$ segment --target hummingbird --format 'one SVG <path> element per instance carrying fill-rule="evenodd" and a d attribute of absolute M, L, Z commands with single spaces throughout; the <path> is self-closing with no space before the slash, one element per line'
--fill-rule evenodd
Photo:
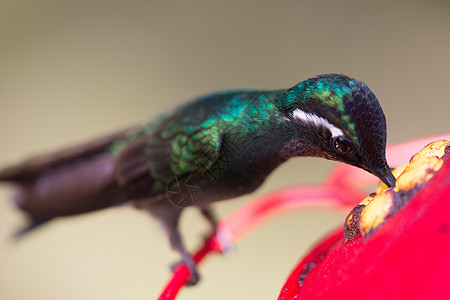
<path fill-rule="evenodd" d="M 179 253 L 191 272 L 191 284 L 195 284 L 199 279 L 193 259 L 185 249 L 178 227 L 181 212 L 188 206 L 197 206 L 214 229 L 216 225 L 216 219 L 211 210 L 212 203 L 250 193 L 257 189 L 274 169 L 291 158 L 303 156 L 320 157 L 352 165 L 372 173 L 388 186 L 395 185 L 395 179 L 386 161 L 385 152 L 387 130 L 385 116 L 376 96 L 363 82 L 341 74 L 326 74 L 310 78 L 288 89 L 270 90 L 247 88 L 223 91 L 202 96 L 169 111 L 151 121 L 136 125 L 90 142 L 45 155 L 33 157 L 19 164 L 0 171 L 0 181 L 12 183 L 15 187 L 13 201 L 28 216 L 29 224 L 17 233 L 20 236 L 55 218 L 95 211 L 128 202 L 148 212 L 160 221 L 168 235 L 171 247 Z"/>

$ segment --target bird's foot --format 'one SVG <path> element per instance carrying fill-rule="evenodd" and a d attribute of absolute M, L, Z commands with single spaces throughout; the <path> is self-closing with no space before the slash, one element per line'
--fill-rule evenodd
<path fill-rule="evenodd" d="M 199 281 L 200 277 L 197 271 L 196 265 L 193 259 L 190 255 L 183 256 L 183 259 L 179 262 L 176 263 L 171 266 L 172 271 L 176 270 L 180 265 L 184 265 L 189 269 L 190 275 L 190 276 L 186 284 L 188 286 L 192 286 L 196 285 Z"/>
<path fill-rule="evenodd" d="M 220 252 L 225 255 L 231 255 L 235 250 L 235 246 L 233 242 L 228 238 L 227 238 L 225 234 L 219 230 L 218 229 L 218 224 L 217 219 L 212 212 L 209 207 L 200 207 L 202 215 L 206 218 L 206 219 L 209 223 L 213 231 L 213 232 L 211 236 L 216 238 L 215 239 Z M 209 240 L 210 237 L 205 238 Z"/>
<path fill-rule="evenodd" d="M 215 234 L 215 238 L 221 253 L 228 256 L 234 253 L 236 248 L 234 243 L 219 230 L 216 230 Z"/>

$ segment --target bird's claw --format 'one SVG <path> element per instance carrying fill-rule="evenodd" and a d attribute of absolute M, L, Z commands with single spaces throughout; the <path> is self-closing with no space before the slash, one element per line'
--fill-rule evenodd
<path fill-rule="evenodd" d="M 184 265 L 188 268 L 190 275 L 189 279 L 186 283 L 187 286 L 193 286 L 197 284 L 199 282 L 200 278 L 199 274 L 198 274 L 196 266 L 194 260 L 189 256 L 190 257 L 185 257 L 180 261 L 176 263 L 171 266 L 172 271 L 175 271 L 180 265 Z"/>

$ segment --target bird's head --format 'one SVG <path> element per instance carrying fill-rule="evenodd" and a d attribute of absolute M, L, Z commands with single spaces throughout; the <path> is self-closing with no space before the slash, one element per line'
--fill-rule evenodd
<path fill-rule="evenodd" d="M 291 141 L 287 144 L 283 150 L 286 156 L 319 156 L 357 166 L 373 174 L 390 187 L 395 184 L 395 178 L 388 167 L 385 156 L 386 136 L 386 122 L 384 114 L 376 97 L 368 87 L 363 83 L 347 76 L 335 74 L 327 74 L 308 79 L 285 91 L 278 100 L 277 105 L 280 111 L 284 114 L 284 118 L 288 123 L 292 137 Z"/>

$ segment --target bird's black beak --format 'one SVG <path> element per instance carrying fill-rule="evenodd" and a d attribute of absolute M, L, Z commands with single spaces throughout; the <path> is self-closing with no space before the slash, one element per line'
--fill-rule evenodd
<path fill-rule="evenodd" d="M 396 179 L 389 168 L 388 167 L 387 171 L 378 173 L 379 172 L 374 172 L 373 174 L 377 176 L 381 181 L 389 187 L 393 187 L 395 185 L 396 181 Z"/>

